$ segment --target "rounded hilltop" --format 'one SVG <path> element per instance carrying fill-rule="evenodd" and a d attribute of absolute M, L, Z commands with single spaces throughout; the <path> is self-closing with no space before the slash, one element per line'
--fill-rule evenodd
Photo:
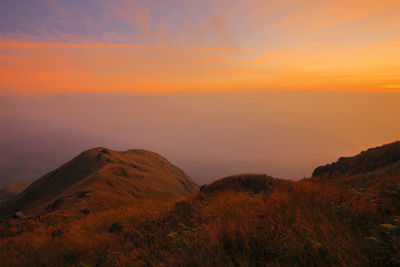
<path fill-rule="evenodd" d="M 128 205 L 134 201 L 142 200 L 165 201 L 170 201 L 198 191 L 198 187 L 187 174 L 164 158 L 156 153 L 140 149 L 131 149 L 124 151 L 117 151 L 102 147 L 97 147 L 85 151 L 60 167 L 46 174 L 32 184 L 23 192 L 0 206 L 0 215 L 4 217 L 13 215 L 18 211 L 34 215 L 70 211 L 74 213 L 82 209 L 93 211 L 99 211 L 121 207 Z"/>

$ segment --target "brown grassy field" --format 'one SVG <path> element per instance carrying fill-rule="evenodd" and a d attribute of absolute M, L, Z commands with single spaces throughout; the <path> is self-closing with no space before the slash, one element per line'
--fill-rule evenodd
<path fill-rule="evenodd" d="M 72 216 L 78 216 L 82 210 L 87 210 L 93 213 L 131 205 L 142 199 L 164 201 L 172 201 L 181 197 L 198 191 L 198 186 L 180 169 L 156 153 L 144 150 L 138 150 L 117 151 L 99 147 L 83 152 L 57 169 L 48 173 L 33 183 L 23 192 L 0 206 L 0 216 L 5 219 L 20 210 L 27 215 L 41 215 L 51 213 L 67 213 Z"/>
<path fill-rule="evenodd" d="M 396 164 L 366 174 L 332 179 L 312 179 L 295 182 L 276 180 L 268 189 L 255 193 L 250 187 L 242 186 L 229 187 L 211 192 L 204 191 L 177 202 L 140 201 L 130 207 L 93 214 L 78 219 L 59 214 L 45 218 L 9 221 L 0 225 L 0 265 L 5 266 L 205 266 L 394 266 L 400 264 L 399 250 L 400 234 L 400 165 Z M 246 175 L 241 177 L 258 180 L 260 176 Z"/>

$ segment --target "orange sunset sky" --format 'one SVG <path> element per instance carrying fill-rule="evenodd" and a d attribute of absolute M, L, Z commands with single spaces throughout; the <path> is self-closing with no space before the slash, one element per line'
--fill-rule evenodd
<path fill-rule="evenodd" d="M 79 92 L 182 93 L 217 92 L 251 90 L 334 90 L 356 92 L 398 92 L 400 88 L 400 0 L 245 0 L 189 1 L 169 0 L 120 0 L 114 1 L 96 0 L 74 1 L 38 0 L 0 0 L 0 93 L 66 93 Z"/>

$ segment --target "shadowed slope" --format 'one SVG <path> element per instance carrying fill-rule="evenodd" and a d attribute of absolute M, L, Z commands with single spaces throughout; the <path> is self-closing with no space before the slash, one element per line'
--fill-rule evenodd
<path fill-rule="evenodd" d="M 347 176 L 365 173 L 373 171 L 380 168 L 388 166 L 392 164 L 398 163 L 400 160 L 400 141 L 399 141 L 378 147 L 369 149 L 353 157 L 345 157 L 339 158 L 339 160 L 333 163 L 318 167 L 314 171 L 312 176 L 315 177 Z"/>
<path fill-rule="evenodd" d="M 0 215 L 8 216 L 20 210 L 27 214 L 41 214 L 61 210 L 68 210 L 77 212 L 80 208 L 92 211 L 98 211 L 127 205 L 138 199 L 145 199 L 163 201 L 169 201 L 197 191 L 198 186 L 181 170 L 156 153 L 142 150 L 115 151 L 103 148 L 95 148 L 82 153 L 59 168 L 45 175 L 30 186 L 23 192 L 0 207 Z"/>
<path fill-rule="evenodd" d="M 30 182 L 15 182 L 5 187 L 0 189 L 0 202 L 6 201 L 7 200 L 13 197 L 21 192 L 25 189 L 30 185 Z"/>
<path fill-rule="evenodd" d="M 235 175 L 219 179 L 209 185 L 205 185 L 201 186 L 200 191 L 203 193 L 216 193 L 226 191 L 245 192 L 258 193 L 263 191 L 267 191 L 274 187 L 283 182 L 283 180 L 275 179 L 275 178 L 260 174 L 243 174 L 239 175 Z"/>
<path fill-rule="evenodd" d="M 400 196 L 400 163 L 394 163 L 370 172 L 349 176 L 336 176 L 332 179 L 305 179 L 296 182 L 276 179 L 264 175 L 250 174 L 236 175 L 223 178 L 201 188 L 201 192 L 175 202 L 135 201 L 122 209 L 112 209 L 82 217 L 66 218 L 65 213 L 60 216 L 44 216 L 39 219 L 31 218 L 8 220 L 0 224 L 0 262 L 5 266 L 299 266 L 399 266 Z M 159 170 L 162 165 L 157 155 L 153 157 L 144 151 L 134 151 L 135 162 L 124 160 L 124 153 L 98 149 L 88 152 L 89 163 L 96 163 L 92 157 L 99 160 L 100 170 L 96 166 L 86 166 L 95 169 L 96 183 L 83 179 L 84 183 L 90 184 L 89 196 L 98 201 L 107 201 L 109 208 L 114 203 L 110 200 L 113 196 L 99 180 L 102 176 L 115 185 L 117 181 L 123 181 L 120 175 L 131 176 L 127 173 L 115 171 L 116 167 L 127 170 L 124 164 L 132 164 L 143 173 L 144 168 Z M 108 194 L 100 199 L 95 190 L 96 185 Z M 117 179 L 104 175 L 108 173 L 120 173 Z M 174 173 L 177 169 L 166 167 L 163 172 Z M 56 212 L 65 210 L 62 202 Z M 124 199 L 124 190 L 120 190 L 119 198 Z M 78 182 L 76 187 L 82 188 Z M 59 177 L 59 172 L 53 177 Z"/>

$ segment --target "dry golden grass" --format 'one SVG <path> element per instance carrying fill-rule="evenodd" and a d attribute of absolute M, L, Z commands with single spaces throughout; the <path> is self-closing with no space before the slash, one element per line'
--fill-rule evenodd
<path fill-rule="evenodd" d="M 32 184 L 22 193 L 0 206 L 0 217 L 4 218 L 9 217 L 17 211 L 22 211 L 28 215 L 39 215 L 49 213 L 64 213 L 67 209 L 69 215 L 78 216 L 81 209 L 89 209 L 92 213 L 112 209 L 117 209 L 122 206 L 128 206 L 142 199 L 166 201 L 171 201 L 197 191 L 199 187 L 181 170 L 156 153 L 143 150 L 116 151 L 103 148 L 95 148 L 82 153 L 59 168 L 45 175 Z"/>
<path fill-rule="evenodd" d="M 128 208 L 93 214 L 78 220 L 59 215 L 37 221 L 33 219 L 3 223 L 0 228 L 0 264 L 4 266 L 24 265 L 35 266 L 371 266 L 394 266 L 400 264 L 399 252 L 400 232 L 400 172 L 399 166 L 353 177 L 324 180 L 305 180 L 298 182 L 279 182 L 270 190 L 257 193 L 237 190 L 233 191 L 227 190 L 211 194 L 200 193 L 175 203 L 151 201 L 140 201 Z M 59 228 L 66 228 L 68 232 L 53 238 L 50 233 Z M 110 232 L 110 226 L 116 222 L 122 227 L 116 231 Z"/>

